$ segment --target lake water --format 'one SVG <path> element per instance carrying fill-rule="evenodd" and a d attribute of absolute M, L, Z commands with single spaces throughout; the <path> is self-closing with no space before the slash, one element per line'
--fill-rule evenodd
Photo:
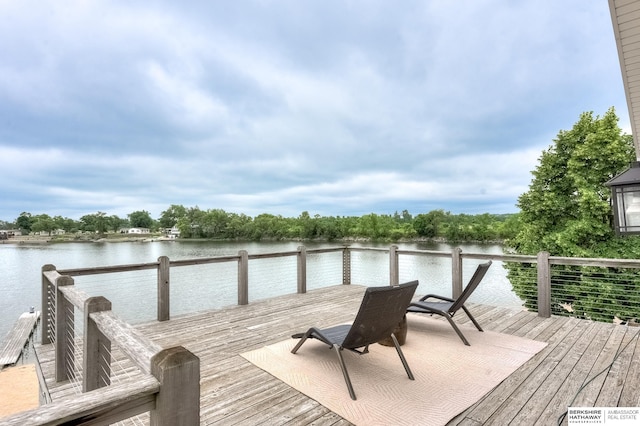
<path fill-rule="evenodd" d="M 53 264 L 60 269 L 154 262 L 161 256 L 167 256 L 172 260 L 233 255 L 244 249 L 251 254 L 268 253 L 296 250 L 300 242 L 259 242 L 160 241 L 156 242 L 127 242 L 71 243 L 31 245 L 0 243 L 0 342 L 20 315 L 32 306 L 40 310 L 41 267 L 45 264 Z M 237 262 L 171 269 L 171 315 L 237 304 Z M 155 269 L 119 276 L 115 274 L 76 278 L 76 285 L 91 295 L 103 295 L 112 301 L 114 311 L 130 323 L 155 319 L 156 302 L 154 297 L 141 297 L 147 292 L 155 294 Z M 295 257 L 249 261 L 250 301 L 295 292 L 296 261 Z M 451 295 L 451 258 L 419 256 L 400 256 L 400 281 L 421 280 L 416 294 L 432 293 Z M 521 301 L 512 291 L 501 262 L 494 262 L 483 282 L 473 295 L 471 301 L 499 306 L 521 306 Z M 377 285 L 388 285 L 388 254 L 375 252 L 353 252 L 352 257 L 352 282 L 356 284 Z M 307 269 L 308 289 L 341 283 L 341 254 L 331 254 L 309 256 Z M 454 246 L 441 243 L 400 243 L 400 249 L 434 250 L 450 252 Z M 502 247 L 498 245 L 459 244 L 464 253 L 480 253 L 503 254 Z M 465 261 L 463 278 L 466 283 L 479 261 Z M 303 243 L 307 248 L 340 247 L 339 243 Z M 350 246 L 388 248 L 389 244 L 363 243 Z"/>

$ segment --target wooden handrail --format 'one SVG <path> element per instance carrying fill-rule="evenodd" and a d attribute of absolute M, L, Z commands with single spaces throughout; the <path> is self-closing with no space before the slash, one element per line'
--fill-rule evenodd
<path fill-rule="evenodd" d="M 160 382 L 152 376 L 146 376 L 123 380 L 119 384 L 101 388 L 93 391 L 74 396 L 10 416 L 2 418 L 3 425 L 14 426 L 32 425 L 37 426 L 50 426 L 64 424 L 82 424 L 90 421 L 94 424 L 111 424 L 151 410 L 156 409 L 156 396 L 160 390 Z"/>
<path fill-rule="evenodd" d="M 549 259 L 550 264 L 559 265 L 588 266 L 623 268 L 640 268 L 640 260 L 628 259 L 619 259 L 597 258 L 580 258 L 560 257 L 550 256 Z"/>
<path fill-rule="evenodd" d="M 66 286 L 60 286 L 59 291 L 64 295 L 65 299 L 78 308 L 83 308 L 85 302 L 90 296 L 85 292 L 77 288 L 73 285 Z"/>
<path fill-rule="evenodd" d="M 110 311 L 102 311 L 90 314 L 90 317 L 95 323 L 103 334 L 112 341 L 117 343 L 123 353 L 137 365 L 142 370 L 146 373 L 150 373 L 150 361 L 153 356 L 162 350 L 161 346 L 153 342 L 128 323 L 122 320 Z"/>
<path fill-rule="evenodd" d="M 239 255 L 228 255 L 226 256 L 222 256 L 205 258 L 201 258 L 180 260 L 170 260 L 170 267 L 177 266 L 192 266 L 204 264 L 219 263 L 227 262 L 232 261 L 239 261 Z"/>
<path fill-rule="evenodd" d="M 83 268 L 65 269 L 57 271 L 62 275 L 76 276 L 89 275 L 94 275 L 111 273 L 122 272 L 127 272 L 140 270 L 157 269 L 158 265 L 157 261 L 152 263 L 129 264 L 106 266 Z"/>

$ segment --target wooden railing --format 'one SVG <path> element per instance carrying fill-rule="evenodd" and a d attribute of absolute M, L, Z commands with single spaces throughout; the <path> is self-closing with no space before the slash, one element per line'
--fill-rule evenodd
<path fill-rule="evenodd" d="M 550 256 L 548 252 L 540 252 L 536 256 L 508 254 L 490 254 L 464 253 L 457 248 L 450 253 L 444 252 L 408 250 L 400 250 L 393 245 L 390 250 L 392 259 L 390 263 L 391 283 L 397 283 L 397 259 L 399 255 L 410 255 L 452 257 L 452 297 L 457 297 L 461 292 L 463 287 L 462 272 L 463 260 L 490 260 L 508 263 L 535 265 L 535 271 L 531 278 L 536 281 L 531 283 L 532 292 L 526 298 L 535 299 L 535 303 L 529 303 L 539 316 L 549 318 L 553 312 L 565 315 L 583 317 L 574 313 L 569 306 L 558 310 L 558 300 L 565 300 L 568 293 L 566 289 L 570 283 L 576 283 L 575 276 L 587 276 L 592 288 L 581 291 L 583 296 L 602 299 L 604 304 L 615 305 L 620 299 L 620 292 L 623 298 L 632 319 L 640 319 L 640 259 L 579 258 Z M 602 287 L 618 287 L 618 299 L 611 299 L 610 295 L 599 292 Z M 575 272 L 568 271 L 572 266 L 580 270 Z M 586 269 L 596 269 L 590 272 Z"/>
<path fill-rule="evenodd" d="M 129 324 L 121 320 L 111 312 L 111 302 L 102 296 L 90 297 L 82 291 L 75 288 L 73 278 L 68 275 L 62 275 L 51 265 L 45 265 L 42 269 L 43 299 L 48 325 L 43 328 L 42 341 L 55 344 L 55 380 L 60 381 L 81 380 L 82 393 L 3 419 L 3 424 L 14 425 L 95 424 L 110 424 L 149 411 L 151 425 L 198 425 L 200 405 L 200 359 L 181 346 L 164 349 L 148 339 Z M 111 384 L 113 348 L 115 344 L 140 372 L 116 384 Z M 83 314 L 83 334 L 81 339 L 76 337 L 75 324 L 76 309 Z M 75 366 L 78 357 L 82 357 L 80 371 Z M 80 340 L 82 348 L 77 347 Z"/>
<path fill-rule="evenodd" d="M 552 271 L 553 265 L 640 269 L 640 261 L 613 259 L 592 259 L 553 257 L 543 252 L 536 256 L 466 253 L 457 248 L 449 252 L 422 250 L 403 250 L 393 245 L 388 248 L 366 248 L 344 247 L 317 249 L 301 247 L 294 251 L 260 254 L 250 254 L 243 250 L 236 255 L 180 260 L 171 260 L 164 256 L 151 263 L 58 270 L 51 264 L 42 267 L 42 345 L 55 344 L 55 375 L 57 381 L 82 380 L 82 394 L 45 405 L 35 410 L 8 418 L 8 424 L 57 424 L 62 421 L 79 424 L 88 419 L 96 420 L 97 424 L 106 424 L 150 411 L 151 425 L 177 424 L 176 413 L 180 413 L 180 424 L 199 424 L 199 359 L 182 347 L 163 349 L 136 331 L 134 327 L 118 318 L 111 310 L 111 302 L 102 296 L 91 297 L 74 286 L 74 277 L 145 270 L 157 270 L 157 321 L 167 321 L 171 318 L 170 299 L 171 272 L 174 268 L 207 264 L 233 262 L 237 263 L 237 304 L 244 305 L 249 304 L 249 262 L 269 258 L 296 257 L 296 293 L 307 292 L 307 254 L 341 253 L 342 284 L 351 285 L 354 271 L 353 254 L 359 252 L 371 252 L 388 257 L 389 285 L 399 284 L 402 273 L 401 256 L 424 256 L 451 259 L 451 293 L 454 298 L 463 290 L 463 266 L 464 262 L 489 260 L 533 265 L 532 285 L 539 316 L 550 317 L 558 280 Z M 139 371 L 135 378 L 118 383 L 111 383 L 111 365 L 115 346 Z M 82 336 L 77 336 L 76 312 L 81 312 Z M 640 313 L 640 297 L 637 308 Z"/>

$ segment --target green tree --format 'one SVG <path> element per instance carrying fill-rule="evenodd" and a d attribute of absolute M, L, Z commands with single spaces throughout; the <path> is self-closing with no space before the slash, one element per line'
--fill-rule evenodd
<path fill-rule="evenodd" d="M 520 214 L 511 214 L 507 216 L 506 215 L 505 219 L 497 224 L 497 228 L 498 238 L 501 239 L 506 240 L 506 244 L 508 245 L 510 240 L 512 239 L 519 233 L 521 225 L 520 218 Z"/>
<path fill-rule="evenodd" d="M 90 232 L 96 232 L 102 234 L 106 233 L 108 229 L 109 222 L 105 212 L 100 212 L 100 211 L 94 214 L 85 215 L 80 218 L 81 228 L 83 231 Z"/>
<path fill-rule="evenodd" d="M 253 220 L 251 217 L 244 214 L 240 214 L 230 213 L 227 228 L 227 234 L 228 238 L 237 239 L 250 239 L 252 235 L 253 230 Z"/>
<path fill-rule="evenodd" d="M 359 218 L 358 225 L 358 236 L 367 238 L 378 239 L 382 237 L 384 233 L 383 227 L 381 223 L 381 217 L 375 213 L 371 213 L 363 216 Z"/>
<path fill-rule="evenodd" d="M 204 223 L 204 217 L 205 213 L 197 206 L 186 209 L 186 215 L 179 219 L 176 225 L 180 231 L 181 238 L 197 238 L 203 236 L 201 230 Z"/>
<path fill-rule="evenodd" d="M 112 215 L 107 218 L 108 229 L 113 231 L 114 232 L 119 232 L 121 229 L 129 227 L 129 223 L 128 219 L 123 219 L 116 215 Z"/>
<path fill-rule="evenodd" d="M 340 237 L 351 237 L 357 235 L 357 231 L 358 223 L 359 219 L 354 216 L 349 216 L 347 217 L 337 217 L 336 220 L 337 235 Z"/>
<path fill-rule="evenodd" d="M 55 222 L 48 214 L 40 214 L 42 215 L 37 215 L 33 217 L 32 230 L 34 232 L 46 232 L 49 236 L 57 227 Z"/>
<path fill-rule="evenodd" d="M 72 219 L 64 217 L 58 215 L 52 218 L 55 224 L 56 229 L 61 229 L 67 232 L 72 232 L 78 229 L 78 224 Z"/>
<path fill-rule="evenodd" d="M 537 168 L 532 172 L 534 177 L 528 191 L 519 197 L 518 204 L 522 228 L 512 241 L 514 248 L 521 254 L 534 254 L 542 250 L 549 251 L 552 255 L 573 256 L 586 256 L 591 254 L 595 246 L 612 238 L 610 192 L 604 184 L 627 167 L 635 159 L 631 135 L 624 135 L 618 125 L 618 119 L 612 107 L 603 117 L 594 117 L 592 112 L 583 113 L 570 131 L 560 131 L 552 146 L 541 154 Z"/>
<path fill-rule="evenodd" d="M 357 236 L 368 238 L 375 240 L 395 240 L 400 239 L 399 236 L 404 234 L 402 224 L 397 222 L 392 215 L 379 215 L 374 213 L 370 213 L 359 218 L 356 232 Z"/>
<path fill-rule="evenodd" d="M 315 234 L 315 226 L 310 215 L 308 211 L 303 211 L 299 216 L 297 222 L 292 231 L 298 235 L 303 238 L 312 238 Z"/>
<path fill-rule="evenodd" d="M 403 210 L 401 214 L 400 214 L 396 211 L 393 216 L 394 220 L 398 222 L 406 223 L 410 223 L 411 222 L 413 218 L 407 209 Z"/>
<path fill-rule="evenodd" d="M 471 230 L 471 239 L 475 241 L 479 241 L 484 242 L 492 240 L 496 238 L 497 233 L 494 229 L 493 224 L 496 222 L 493 216 L 487 213 L 484 214 L 476 215 L 473 219 Z"/>
<path fill-rule="evenodd" d="M 187 210 L 184 206 L 172 204 L 168 209 L 162 212 L 159 221 L 159 226 L 162 228 L 171 228 L 179 222 L 177 221 L 187 216 Z"/>
<path fill-rule="evenodd" d="M 26 212 L 22 212 L 18 218 L 16 220 L 16 226 L 25 234 L 29 234 L 31 231 L 33 220 L 31 213 Z"/>
<path fill-rule="evenodd" d="M 414 219 L 412 223 L 417 235 L 421 237 L 432 238 L 438 236 L 439 227 L 445 216 L 445 212 L 442 210 L 433 210 L 426 214 L 418 214 Z"/>
<path fill-rule="evenodd" d="M 141 211 L 135 211 L 129 214 L 128 215 L 129 222 L 131 227 L 138 228 L 145 228 L 152 229 L 154 226 L 154 221 L 151 216 L 149 212 L 143 210 Z"/>
<path fill-rule="evenodd" d="M 343 237 L 341 234 L 341 229 L 339 225 L 339 219 L 334 217 L 318 217 L 314 219 L 317 223 L 317 235 L 318 237 L 326 239 L 330 241 Z"/>
<path fill-rule="evenodd" d="M 528 191 L 519 197 L 518 204 L 520 211 L 518 233 L 508 242 L 518 254 L 531 254 L 546 251 L 556 256 L 599 257 L 618 257 L 635 256 L 638 252 L 638 238 L 621 239 L 615 235 L 611 227 L 612 215 L 610 200 L 610 192 L 605 183 L 628 167 L 635 157 L 631 136 L 622 133 L 614 110 L 610 109 L 603 117 L 595 116 L 590 112 L 584 113 L 570 131 L 560 131 L 552 146 L 543 152 Z M 578 271 L 571 267 L 554 266 L 552 276 L 562 276 L 562 282 L 554 282 L 559 278 L 552 278 L 552 285 L 563 286 L 564 296 L 554 296 L 554 311 L 560 313 L 561 305 L 579 303 L 579 314 L 592 319 L 611 320 L 613 316 L 630 315 L 621 312 L 619 306 L 626 304 L 625 294 L 593 280 L 591 276 L 604 276 L 611 271 L 583 268 Z M 507 264 L 508 275 L 515 292 L 524 300 L 526 306 L 536 309 L 535 284 L 530 278 L 525 266 L 518 264 Z M 636 286 L 635 281 L 619 285 Z"/>
<path fill-rule="evenodd" d="M 255 217 L 253 223 L 253 232 L 252 239 L 258 240 L 263 239 L 272 239 L 279 240 L 285 237 L 288 225 L 282 216 L 263 213 Z"/>
<path fill-rule="evenodd" d="M 443 230 L 444 235 L 447 240 L 453 242 L 465 241 L 470 239 L 470 230 L 469 226 L 467 222 L 466 215 L 450 215 L 446 217 L 446 225 Z"/>
<path fill-rule="evenodd" d="M 223 209 L 213 209 L 207 211 L 202 218 L 201 226 L 201 230 L 204 236 L 210 238 L 225 238 L 227 229 L 230 219 L 228 214 Z"/>

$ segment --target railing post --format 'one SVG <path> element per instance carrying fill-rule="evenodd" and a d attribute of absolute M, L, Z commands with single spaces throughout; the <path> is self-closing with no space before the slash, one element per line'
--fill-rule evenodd
<path fill-rule="evenodd" d="M 158 261 L 157 288 L 157 321 L 168 321 L 170 318 L 170 259 L 166 256 L 159 256 Z"/>
<path fill-rule="evenodd" d="M 398 247 L 397 245 L 391 245 L 389 252 L 389 256 L 390 286 L 399 286 L 399 262 L 398 255 L 397 251 Z"/>
<path fill-rule="evenodd" d="M 55 298 L 52 296 L 56 293 L 50 290 L 54 283 L 50 283 L 48 279 L 44 276 L 44 272 L 56 270 L 55 266 L 51 264 L 47 264 L 41 267 L 41 311 L 42 321 L 41 344 L 44 345 L 52 343 L 52 337 L 54 333 L 54 322 L 55 318 L 53 309 L 54 309 Z"/>
<path fill-rule="evenodd" d="M 551 279 L 549 257 L 549 252 L 538 252 L 537 259 L 537 281 L 538 317 L 550 318 L 551 314 Z"/>
<path fill-rule="evenodd" d="M 240 250 L 239 253 L 240 258 L 238 264 L 238 305 L 248 305 L 248 252 L 245 250 Z"/>
<path fill-rule="evenodd" d="M 301 294 L 306 293 L 307 280 L 306 271 L 306 247 L 302 246 L 298 246 L 297 265 L 297 293 Z"/>
<path fill-rule="evenodd" d="M 75 356 L 74 350 L 75 342 L 75 333 L 74 329 L 75 317 L 73 304 L 67 300 L 59 288 L 68 285 L 74 285 L 74 281 L 72 277 L 68 276 L 61 276 L 56 279 L 55 286 L 56 295 L 55 308 L 55 364 L 56 362 L 55 377 L 57 382 L 63 381 L 71 378 Z"/>
<path fill-rule="evenodd" d="M 342 256 L 343 270 L 343 280 L 342 285 L 351 285 L 351 254 L 350 250 L 348 246 L 343 248 Z"/>
<path fill-rule="evenodd" d="M 150 411 L 150 425 L 155 426 L 191 425 L 195 426 L 200 424 L 200 358 L 181 346 L 162 350 L 151 358 L 151 372 L 161 384 L 160 391 L 156 397 L 155 409 Z"/>
<path fill-rule="evenodd" d="M 84 304 L 84 343 L 83 366 L 83 392 L 88 392 L 106 386 L 110 384 L 111 368 L 111 342 L 99 329 L 95 323 L 91 318 L 91 314 L 95 312 L 110 311 L 112 307 L 111 302 L 102 296 L 88 298 Z"/>
<path fill-rule="evenodd" d="M 457 247 L 452 250 L 452 298 L 456 299 L 460 296 L 463 290 L 463 271 L 462 258 L 461 256 L 462 250 Z"/>

